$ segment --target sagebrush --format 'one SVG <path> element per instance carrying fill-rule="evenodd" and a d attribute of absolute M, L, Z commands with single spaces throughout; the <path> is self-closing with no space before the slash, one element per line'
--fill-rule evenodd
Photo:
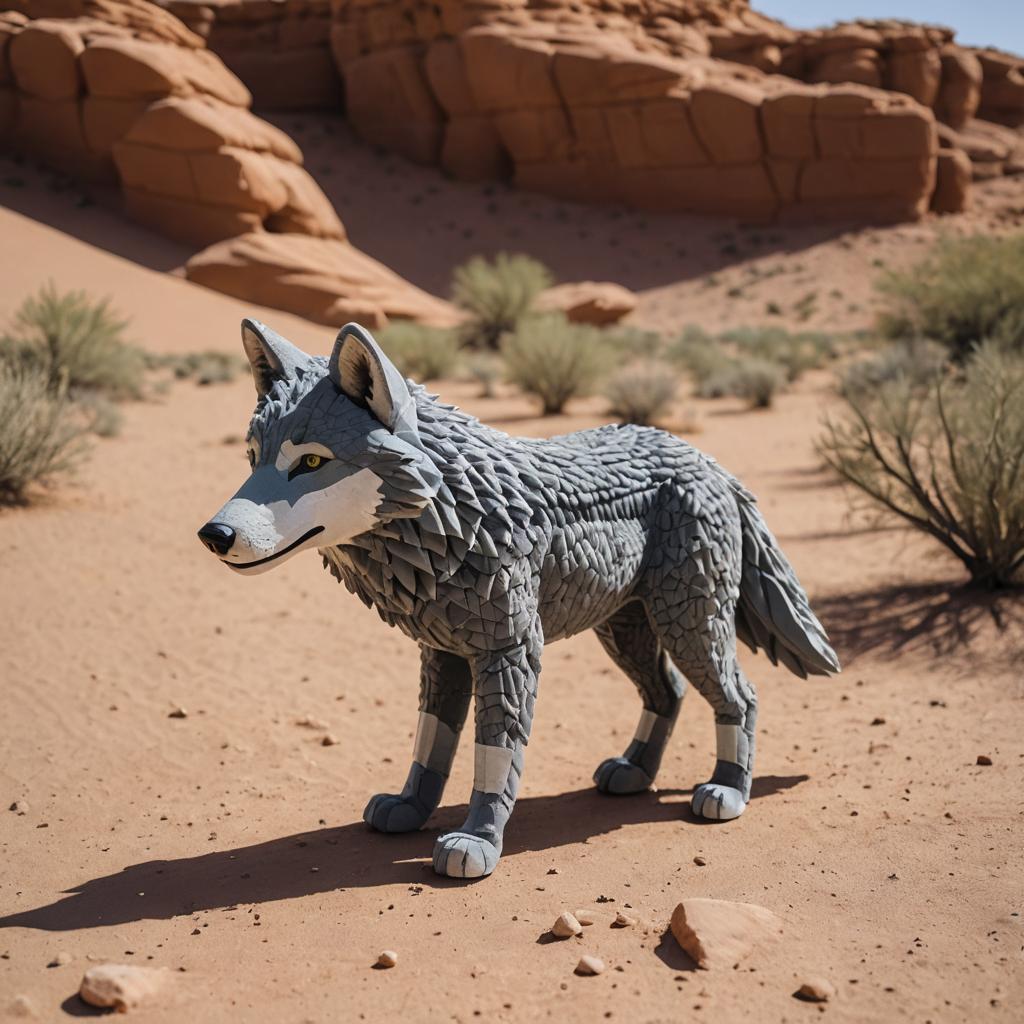
<path fill-rule="evenodd" d="M 642 425 L 652 425 L 664 416 L 678 389 L 678 378 L 673 368 L 665 363 L 653 360 L 630 366 L 610 377 L 606 383 L 604 392 L 610 403 L 610 410 L 621 422 Z"/>
<path fill-rule="evenodd" d="M 560 413 L 570 398 L 590 394 L 610 365 L 611 353 L 599 329 L 569 322 L 561 313 L 530 317 L 522 321 L 516 330 L 503 339 L 501 349 L 508 379 L 527 393 L 541 399 L 543 415 Z"/>
<path fill-rule="evenodd" d="M 899 339 L 927 338 L 944 345 L 956 361 L 965 360 L 975 344 L 988 340 L 1018 351 L 1024 350 L 1024 232 L 1002 237 L 982 235 L 958 239 L 941 239 L 932 255 L 905 271 L 889 272 L 878 284 L 886 302 L 878 324 L 887 337 Z"/>
<path fill-rule="evenodd" d="M 515 331 L 522 319 L 532 313 L 538 294 L 553 284 L 553 278 L 546 266 L 534 258 L 521 254 L 500 253 L 491 261 L 477 256 L 457 268 L 453 273 L 452 295 L 454 302 L 469 314 L 463 333 L 466 342 L 474 347 L 496 349 L 504 334 Z"/>
<path fill-rule="evenodd" d="M 971 354 L 959 375 L 934 375 L 924 387 L 907 375 L 898 376 L 871 390 L 855 389 L 846 394 L 847 414 L 828 421 L 819 449 L 836 472 L 874 503 L 935 539 L 964 564 L 973 582 L 992 588 L 1018 582 L 1024 561 L 1024 356 L 990 343 Z"/>
<path fill-rule="evenodd" d="M 394 321 L 380 333 L 380 340 L 383 347 L 402 374 L 422 382 L 426 382 L 450 375 L 458 361 L 460 344 L 455 331 L 427 326 L 411 321 Z"/>

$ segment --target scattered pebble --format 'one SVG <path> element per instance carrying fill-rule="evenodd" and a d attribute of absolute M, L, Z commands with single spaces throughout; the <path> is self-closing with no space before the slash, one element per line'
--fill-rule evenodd
<path fill-rule="evenodd" d="M 119 1012 L 125 1012 L 157 994 L 165 982 L 168 975 L 166 970 L 115 964 L 105 964 L 89 968 L 83 977 L 79 992 L 80 997 L 90 1005 L 103 1008 L 113 1008 Z"/>
<path fill-rule="evenodd" d="M 184 719 L 188 717 L 187 711 L 182 707 L 177 707 L 169 713 L 167 717 L 173 719 Z"/>
<path fill-rule="evenodd" d="M 580 921 L 572 914 L 564 911 L 555 921 L 550 930 L 552 935 L 558 938 L 568 938 L 576 936 L 582 933 L 582 927 Z"/>
<path fill-rule="evenodd" d="M 618 912 L 611 926 L 617 928 L 633 927 L 637 923 L 636 919 L 629 916 L 621 912 Z"/>
<path fill-rule="evenodd" d="M 583 976 L 593 976 L 601 974 L 605 969 L 605 964 L 600 958 L 590 955 L 584 955 L 580 959 L 575 969 L 575 974 Z"/>
<path fill-rule="evenodd" d="M 980 766 L 990 766 L 994 763 L 992 759 L 989 755 L 981 754 L 977 756 L 976 764 Z"/>
<path fill-rule="evenodd" d="M 701 867 L 706 866 L 707 862 L 703 856 L 698 856 L 693 857 L 693 863 L 697 866 Z"/>
<path fill-rule="evenodd" d="M 398 961 L 398 953 L 392 950 L 383 950 L 379 955 L 376 961 L 376 966 L 380 968 L 392 968 L 396 966 Z"/>
<path fill-rule="evenodd" d="M 825 978 L 813 977 L 805 980 L 793 994 L 795 998 L 810 1002 L 827 1002 L 836 995 L 836 988 Z"/>
<path fill-rule="evenodd" d="M 333 734 L 327 733 L 329 734 L 324 735 L 321 741 L 321 745 L 327 747 L 335 745 L 339 742 Z"/>
<path fill-rule="evenodd" d="M 883 717 L 876 717 L 869 723 L 873 726 L 878 726 L 886 724 L 886 719 Z"/>
<path fill-rule="evenodd" d="M 19 815 L 24 815 L 28 812 L 29 806 L 26 800 L 17 800 L 9 805 L 9 810 Z"/>
<path fill-rule="evenodd" d="M 66 965 L 71 962 L 73 958 L 70 953 L 63 951 L 59 951 L 56 955 L 47 965 L 48 968 L 53 968 Z"/>
<path fill-rule="evenodd" d="M 308 715 L 306 715 L 296 720 L 294 724 L 297 726 L 317 730 L 323 730 L 327 728 L 327 723 Z"/>
<path fill-rule="evenodd" d="M 595 920 L 593 912 L 583 908 L 575 910 L 574 915 L 581 926 L 590 926 L 594 924 Z"/>

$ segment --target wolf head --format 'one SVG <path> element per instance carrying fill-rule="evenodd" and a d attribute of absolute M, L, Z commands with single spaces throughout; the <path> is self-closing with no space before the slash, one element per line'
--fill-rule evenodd
<path fill-rule="evenodd" d="M 442 477 L 420 443 L 414 393 L 368 332 L 354 323 L 341 328 L 330 358 L 309 356 L 261 323 L 246 318 L 242 323 L 242 339 L 256 385 L 258 403 L 246 437 L 251 474 L 231 499 L 198 531 L 201 542 L 230 568 L 245 574 L 264 572 L 302 550 L 347 544 L 393 518 L 417 516 L 437 491 Z"/>

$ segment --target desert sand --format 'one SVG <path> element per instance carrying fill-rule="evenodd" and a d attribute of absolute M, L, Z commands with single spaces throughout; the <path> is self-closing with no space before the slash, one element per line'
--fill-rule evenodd
<path fill-rule="evenodd" d="M 754 490 L 845 662 L 842 676 L 802 681 L 745 652 L 744 666 L 762 694 L 754 799 L 742 819 L 719 825 L 696 822 L 686 798 L 713 766 L 712 712 L 691 692 L 654 792 L 623 799 L 599 796 L 589 781 L 595 765 L 626 746 L 640 708 L 635 694 L 589 634 L 547 648 L 524 785 L 496 875 L 473 885 L 435 877 L 428 860 L 436 831 L 460 823 L 472 770 L 462 750 L 442 809 L 424 832 L 401 837 L 372 834 L 360 819 L 367 798 L 404 780 L 416 717 L 418 652 L 334 582 L 310 553 L 255 579 L 235 577 L 200 547 L 194 533 L 247 474 L 242 438 L 255 395 L 248 379 L 206 389 L 184 381 L 153 401 L 127 406 L 121 437 L 99 441 L 80 478 L 29 507 L 0 512 L 0 676 L 3 698 L 0 768 L 0 1012 L 54 1020 L 87 1012 L 75 994 L 84 970 L 103 960 L 171 969 L 161 995 L 131 1014 L 138 1021 L 744 1021 L 895 1021 L 1019 1021 L 1022 996 L 1022 662 L 1024 623 L 1019 599 L 966 599 L 958 566 L 925 539 L 851 514 L 848 495 L 823 472 L 812 443 L 820 418 L 833 404 L 828 373 L 810 375 L 765 414 L 731 402 L 681 401 L 668 426 L 698 423 L 691 437 Z M 445 186 L 434 172 L 431 218 L 387 201 L 338 203 L 355 242 L 418 284 L 440 291 L 453 262 L 499 243 L 549 259 L 560 276 L 608 277 L 643 290 L 640 325 L 750 323 L 766 296 L 737 311 L 708 272 L 743 273 L 735 257 L 707 245 L 723 225 L 686 219 L 695 240 L 564 204 L 505 194 L 490 228 L 483 192 L 470 237 L 444 226 Z M 132 320 L 131 337 L 153 351 L 239 350 L 238 319 L 255 314 L 312 352 L 329 350 L 331 331 L 202 290 L 173 275 L 184 254 L 106 210 L 34 183 L 0 192 L 1 318 L 46 279 L 108 295 Z M 785 934 L 731 970 L 696 971 L 665 931 L 674 906 L 689 895 L 754 902 L 778 914 Z M 908 261 L 939 228 L 930 222 L 841 240 L 790 229 L 773 246 L 833 286 L 831 256 L 849 294 L 868 295 L 865 270 L 876 249 Z M 601 399 L 576 402 L 565 416 L 539 420 L 526 400 L 506 392 L 485 401 L 466 383 L 443 381 L 436 390 L 492 424 L 525 435 L 561 432 L 604 421 Z M 549 943 L 545 934 L 561 911 L 590 907 L 596 916 L 581 938 Z M 838 995 L 817 1007 L 792 996 L 811 976 L 828 978 Z M 603 222 L 603 235 L 575 239 L 547 215 L 560 205 L 574 226 Z M 597 978 L 572 974 L 581 954 L 600 956 L 609 968 Z M 656 234 L 664 277 L 641 275 Z M 763 287 L 789 304 L 801 296 L 780 279 Z M 372 969 L 382 949 L 399 953 L 393 970 Z M 638 919 L 636 927 L 610 928 L 618 910 Z M 417 171 L 407 170 L 401 193 L 417 192 Z M 691 253 L 670 265 L 672 243 Z"/>

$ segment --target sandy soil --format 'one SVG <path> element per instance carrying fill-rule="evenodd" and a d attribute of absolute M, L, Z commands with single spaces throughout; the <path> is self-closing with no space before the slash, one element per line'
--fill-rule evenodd
<path fill-rule="evenodd" d="M 803 977 L 823 974 L 840 990 L 825 1015 L 839 1021 L 1006 1021 L 1019 1019 L 1022 988 L 1022 616 L 1020 599 L 972 602 L 958 591 L 959 570 L 934 547 L 900 530 L 870 531 L 820 469 L 811 444 L 815 425 L 830 399 L 825 375 L 809 379 L 768 414 L 697 402 L 701 431 L 694 439 L 754 489 L 834 638 L 847 670 L 836 679 L 800 681 L 747 656 L 763 702 L 755 798 L 740 821 L 700 825 L 687 811 L 687 795 L 713 765 L 711 711 L 692 693 L 654 793 L 628 798 L 602 798 L 590 788 L 593 766 L 627 744 L 639 709 L 635 695 L 588 634 L 548 648 L 523 791 L 496 876 L 472 885 L 436 878 L 427 861 L 436 830 L 459 824 L 470 785 L 469 753 L 459 756 L 445 805 L 425 832 L 400 838 L 371 834 L 360 821 L 366 798 L 403 780 L 416 716 L 417 652 L 323 573 L 312 553 L 254 580 L 231 575 L 202 549 L 193 533 L 246 475 L 241 439 L 254 397 L 248 380 L 209 389 L 182 382 L 160 400 L 127 407 L 122 437 L 100 442 L 82 479 L 28 508 L 0 512 L 2 726 L 0 737 L 0 1014 L 23 995 L 43 1021 L 86 1012 L 74 994 L 86 967 L 107 960 L 172 968 L 166 993 L 134 1017 L 143 1021 L 632 1020 L 816 1020 L 820 1010 L 791 997 Z M 243 306 L 1 209 L 2 315 L 46 277 L 112 294 L 140 342 L 155 349 L 235 348 Z M 691 895 L 755 901 L 783 917 L 786 936 L 728 973 L 696 972 L 664 931 L 674 905 Z M 579 402 L 566 416 L 540 421 L 520 398 L 475 399 L 468 385 L 444 383 L 439 390 L 498 426 L 534 436 L 600 422 L 600 401 Z M 150 267 L 174 256 L 143 233 L 56 195 L 40 218 L 83 236 L 98 231 L 109 249 L 148 251 Z M 589 906 L 601 912 L 581 940 L 547 944 L 543 936 L 560 910 Z M 270 312 L 266 319 L 312 350 L 327 351 L 331 332 Z M 572 975 L 581 952 L 601 955 L 610 969 L 595 979 Z M 610 929 L 618 908 L 640 917 L 643 927 Z M 399 951 L 394 971 L 371 969 L 382 948 Z"/>

